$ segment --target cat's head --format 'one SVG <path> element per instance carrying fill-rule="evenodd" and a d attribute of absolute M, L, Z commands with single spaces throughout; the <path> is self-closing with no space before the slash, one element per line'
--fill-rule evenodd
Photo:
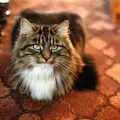
<path fill-rule="evenodd" d="M 51 25 L 37 25 L 32 23 L 26 19 L 24 18 L 22 18 L 20 24 L 19 31 L 19 35 L 15 45 L 13 49 L 13 57 L 17 59 L 15 60 L 19 60 L 19 62 L 23 62 L 25 64 L 52 64 L 56 66 L 60 66 L 62 64 L 68 64 L 71 60 L 71 55 L 73 47 L 71 42 L 69 38 L 69 21 L 67 20 L 64 21 L 59 24 Z"/>
<path fill-rule="evenodd" d="M 80 57 L 72 44 L 72 43 L 69 36 L 70 31 L 69 26 L 69 22 L 70 21 L 66 20 L 58 24 L 50 25 L 40 25 L 32 23 L 28 20 L 26 18 L 22 18 L 20 22 L 18 39 L 17 40 L 13 49 L 13 61 L 16 66 L 22 68 L 24 65 L 24 67 L 28 66 L 32 66 L 36 64 L 50 64 L 54 66 L 56 72 L 57 71 L 63 71 L 69 69 L 73 70 L 68 66 L 72 66 L 73 69 L 78 63 L 81 67 L 83 64 L 82 60 Z"/>
<path fill-rule="evenodd" d="M 47 73 L 45 74 L 48 74 L 51 70 L 50 65 L 53 69 L 53 73 L 58 85 L 58 91 L 57 91 L 59 95 L 64 95 L 64 91 L 67 91 L 72 88 L 74 76 L 75 78 L 77 74 L 82 67 L 84 65 L 80 56 L 77 52 L 72 43 L 69 36 L 70 31 L 69 28 L 69 21 L 67 20 L 64 21 L 59 24 L 49 25 L 39 25 L 32 23 L 26 19 L 24 18 L 20 20 L 19 34 L 18 38 L 13 49 L 12 57 L 13 69 L 13 77 L 12 79 L 14 88 L 15 87 L 17 87 L 21 80 L 26 82 L 28 79 L 28 75 L 31 77 L 34 76 L 33 79 L 37 78 L 37 76 L 35 76 L 39 71 L 41 75 L 43 73 L 42 68 L 44 72 L 44 66 Z M 36 67 L 40 69 L 36 70 Z M 25 76 L 26 71 L 28 74 L 26 75 Z M 29 75 L 31 72 L 31 76 Z"/>

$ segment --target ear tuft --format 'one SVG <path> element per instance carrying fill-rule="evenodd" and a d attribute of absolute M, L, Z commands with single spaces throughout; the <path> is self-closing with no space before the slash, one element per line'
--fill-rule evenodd
<path fill-rule="evenodd" d="M 33 32 L 33 27 L 32 23 L 29 22 L 26 18 L 22 18 L 20 22 L 20 35 L 25 34 L 33 33 L 34 31 Z"/>

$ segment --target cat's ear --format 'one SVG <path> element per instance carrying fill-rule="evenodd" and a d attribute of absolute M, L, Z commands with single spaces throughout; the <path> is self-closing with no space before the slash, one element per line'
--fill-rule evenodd
<path fill-rule="evenodd" d="M 67 20 L 65 20 L 59 24 L 55 25 L 54 28 L 56 34 L 57 32 L 60 36 L 64 36 L 65 34 L 69 34 L 69 21 Z"/>
<path fill-rule="evenodd" d="M 60 35 L 70 34 L 69 33 L 69 21 L 68 20 L 64 20 L 64 21 L 60 23 L 57 27 L 57 32 L 61 34 Z"/>
<path fill-rule="evenodd" d="M 33 27 L 34 27 L 32 23 L 29 22 L 26 18 L 22 18 L 20 22 L 20 35 L 32 33 L 34 32 Z"/>

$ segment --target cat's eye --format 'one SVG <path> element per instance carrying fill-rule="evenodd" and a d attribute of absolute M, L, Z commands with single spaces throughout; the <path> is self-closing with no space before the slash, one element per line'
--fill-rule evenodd
<path fill-rule="evenodd" d="M 33 48 L 37 50 L 42 50 L 44 48 L 40 45 L 35 45 L 37 44 L 33 45 Z"/>
<path fill-rule="evenodd" d="M 60 46 L 51 46 L 50 49 L 52 52 L 56 52 L 61 50 L 63 48 Z"/>

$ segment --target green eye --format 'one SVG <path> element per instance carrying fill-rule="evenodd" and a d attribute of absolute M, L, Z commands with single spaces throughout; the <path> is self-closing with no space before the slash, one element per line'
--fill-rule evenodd
<path fill-rule="evenodd" d="M 37 50 L 42 50 L 43 47 L 40 45 L 33 45 L 33 48 Z"/>
<path fill-rule="evenodd" d="M 56 52 L 62 49 L 62 47 L 60 46 L 51 46 L 50 49 L 52 52 Z"/>

